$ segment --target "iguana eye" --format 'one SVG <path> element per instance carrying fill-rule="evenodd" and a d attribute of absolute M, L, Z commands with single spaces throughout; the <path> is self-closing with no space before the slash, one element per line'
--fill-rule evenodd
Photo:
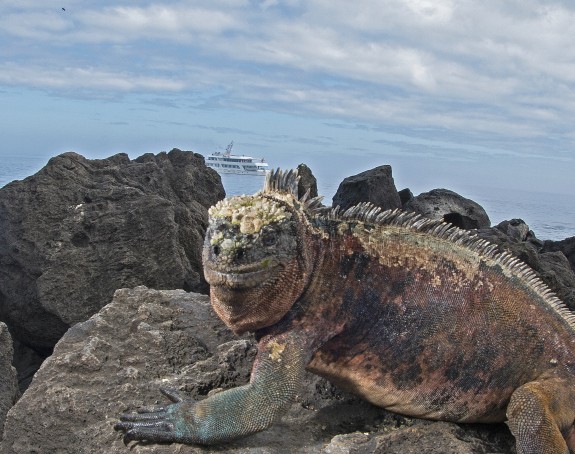
<path fill-rule="evenodd" d="M 268 231 L 263 234 L 262 239 L 262 244 L 267 247 L 275 245 L 276 241 L 277 241 L 277 237 L 276 233 L 272 231 Z"/>

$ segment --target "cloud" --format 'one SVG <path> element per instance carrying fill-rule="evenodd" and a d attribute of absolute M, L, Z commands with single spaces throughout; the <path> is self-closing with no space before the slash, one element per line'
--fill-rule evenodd
<path fill-rule="evenodd" d="M 5 5 L 0 7 L 0 12 L 8 11 L 0 17 L 0 24 L 5 34 L 23 38 L 47 38 L 56 43 L 74 42 L 81 43 L 132 42 L 159 37 L 162 41 L 173 42 L 193 41 L 198 35 L 220 33 L 234 29 L 236 22 L 232 9 L 246 4 L 242 1 L 223 1 L 205 2 L 205 6 L 201 6 L 201 2 L 193 2 L 153 3 L 146 6 L 131 6 L 127 4 L 117 6 L 117 2 L 103 1 L 79 3 L 63 12 L 60 8 L 37 8 L 20 8 L 15 12 Z"/>
<path fill-rule="evenodd" d="M 233 16 L 225 11 L 179 5 L 175 6 L 155 4 L 145 7 L 125 7 L 121 6 L 91 11 L 82 14 L 80 19 L 86 31 L 76 34 L 81 39 L 103 41 L 133 41 L 134 39 L 159 38 L 170 41 L 186 41 L 193 40 L 198 33 L 220 33 L 234 28 L 235 21 Z"/>
<path fill-rule="evenodd" d="M 10 85 L 23 85 L 33 87 L 41 86 L 45 88 L 66 90 L 83 89 L 93 89 L 127 91 L 145 91 L 149 90 L 168 91 L 180 91 L 185 85 L 173 79 L 149 76 L 139 76 L 132 73 L 112 72 L 102 71 L 95 68 L 64 68 L 57 70 L 48 70 L 42 67 L 24 66 L 7 63 L 0 65 L 0 83 Z"/>
<path fill-rule="evenodd" d="M 421 127 L 448 132 L 459 140 L 471 139 L 490 144 L 503 140 L 510 147 L 548 140 L 558 149 L 571 149 L 575 142 L 570 121 L 575 115 L 575 47 L 570 44 L 575 31 L 575 6 L 570 2 L 526 0 L 487 0 L 480 2 L 445 0 L 389 0 L 384 3 L 371 0 L 258 0 L 149 1 L 89 1 L 69 0 L 65 15 L 55 2 L 9 1 L 0 4 L 0 38 L 8 44 L 1 49 L 0 83 L 54 90 L 103 90 L 107 93 L 145 92 L 172 105 L 214 109 L 266 110 L 354 120 L 409 130 L 409 134 L 418 135 Z"/>
<path fill-rule="evenodd" d="M 59 34 L 69 31 L 72 25 L 69 21 L 61 16 L 57 11 L 43 12 L 37 12 L 33 11 L 29 12 L 8 14 L 4 16 L 0 20 L 4 33 L 24 38 L 39 39 L 50 38 Z"/>

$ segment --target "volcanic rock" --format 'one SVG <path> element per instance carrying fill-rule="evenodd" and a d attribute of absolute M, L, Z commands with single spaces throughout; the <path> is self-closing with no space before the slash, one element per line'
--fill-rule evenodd
<path fill-rule="evenodd" d="M 413 211 L 432 219 L 441 220 L 447 222 L 464 229 L 475 229 L 488 228 L 491 224 L 488 216 L 484 209 L 477 203 L 469 199 L 463 197 L 452 191 L 444 189 L 435 189 L 414 197 L 405 204 L 404 209 L 408 211 Z"/>
<path fill-rule="evenodd" d="M 202 155 L 175 149 L 168 153 L 146 154 L 132 161 L 126 154 L 119 154 L 103 160 L 89 160 L 75 153 L 66 153 L 51 159 L 47 165 L 36 174 L 22 181 L 15 181 L 0 189 L 0 320 L 6 322 L 15 339 L 45 356 L 71 325 L 87 319 L 110 301 L 116 289 L 144 284 L 161 289 L 181 289 L 207 292 L 201 265 L 201 251 L 207 223 L 207 208 L 225 196 L 218 173 L 205 166 Z"/>
<path fill-rule="evenodd" d="M 509 221 L 504 221 L 492 228 L 480 229 L 476 231 L 479 237 L 499 246 L 499 251 L 505 251 L 520 259 L 532 268 L 535 272 L 556 294 L 571 310 L 575 310 L 575 274 L 565 254 L 559 250 L 551 251 L 553 245 L 548 242 L 544 243 L 536 238 L 534 234 L 522 220 L 513 219 Z"/>
<path fill-rule="evenodd" d="M 369 202 L 385 210 L 397 208 L 401 208 L 401 201 L 392 176 L 392 168 L 388 165 L 383 165 L 356 175 L 345 178 L 339 187 L 333 199 L 333 207 L 339 206 L 343 210 L 363 202 Z"/>
<path fill-rule="evenodd" d="M 399 198 L 400 196 L 401 205 L 403 206 L 408 203 L 412 198 L 413 200 L 414 195 L 410 189 L 406 188 L 398 192 Z"/>
<path fill-rule="evenodd" d="M 575 272 L 575 237 L 571 237 L 561 241 L 545 241 L 543 249 L 546 252 L 552 252 L 559 251 L 563 253 L 567 258 L 573 271 Z"/>
<path fill-rule="evenodd" d="M 298 198 L 303 197 L 309 189 L 309 197 L 313 198 L 318 196 L 317 181 L 310 168 L 306 165 L 302 163 L 297 168 L 299 177 L 298 194 Z"/>
<path fill-rule="evenodd" d="M 5 324 L 0 321 L 0 441 L 2 438 L 2 434 L 6 415 L 9 409 L 13 406 L 17 399 L 19 394 L 18 387 L 16 369 L 12 366 L 13 350 L 11 337 Z"/>

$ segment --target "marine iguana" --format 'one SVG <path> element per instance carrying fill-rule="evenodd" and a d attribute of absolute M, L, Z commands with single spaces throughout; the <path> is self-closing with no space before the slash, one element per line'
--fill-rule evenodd
<path fill-rule="evenodd" d="M 249 384 L 217 393 L 201 401 L 185 400 L 174 390 L 161 390 L 174 404 L 122 415 L 115 428 L 124 432 L 125 443 L 134 440 L 213 445 L 264 430 L 280 417 L 297 393 L 305 368 L 377 405 L 404 415 L 457 422 L 506 422 L 516 439 L 517 453 L 562 454 L 575 451 L 575 317 L 525 264 L 478 237 L 450 225 L 398 210 L 385 211 L 365 203 L 344 211 L 322 207 L 320 198 L 297 197 L 298 173 L 277 171 L 268 176 L 262 193 L 225 199 L 211 208 L 203 255 L 205 276 L 211 287 L 211 303 L 216 312 L 234 333 L 254 331 L 259 345 Z"/>

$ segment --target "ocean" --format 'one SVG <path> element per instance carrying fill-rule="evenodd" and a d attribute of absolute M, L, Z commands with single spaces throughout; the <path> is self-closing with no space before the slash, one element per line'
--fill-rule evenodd
<path fill-rule="evenodd" d="M 523 219 L 540 240 L 562 240 L 566 238 L 575 236 L 575 197 L 565 194 L 555 194 L 517 190 L 498 190 L 488 187 L 476 187 L 469 190 L 473 195 L 466 193 L 459 193 L 463 196 L 475 201 L 485 209 L 490 218 L 492 225 L 497 225 L 500 221 L 516 218 Z M 0 188 L 15 179 L 22 179 L 35 173 L 46 164 L 47 158 L 14 156 L 1 158 L 0 167 Z M 234 175 L 222 175 L 222 181 L 228 196 L 247 194 L 252 194 L 263 188 L 264 178 L 260 176 Z M 325 196 L 324 203 L 329 205 L 341 181 L 323 181 L 318 180 L 318 193 Z"/>

